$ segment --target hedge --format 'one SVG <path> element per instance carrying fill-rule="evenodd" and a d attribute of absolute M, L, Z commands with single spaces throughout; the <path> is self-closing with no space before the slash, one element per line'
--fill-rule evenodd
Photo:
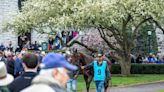
<path fill-rule="evenodd" d="M 164 64 L 132 64 L 131 67 L 131 74 L 164 74 Z M 121 68 L 119 64 L 113 64 L 111 68 L 111 73 L 114 74 L 121 74 Z"/>

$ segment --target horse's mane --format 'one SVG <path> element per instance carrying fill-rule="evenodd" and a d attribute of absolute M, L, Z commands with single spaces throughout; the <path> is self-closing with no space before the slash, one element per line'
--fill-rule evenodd
<path fill-rule="evenodd" d="M 79 52 L 81 56 L 83 56 L 87 58 L 93 58 L 93 57 L 89 55 L 82 52 Z"/>

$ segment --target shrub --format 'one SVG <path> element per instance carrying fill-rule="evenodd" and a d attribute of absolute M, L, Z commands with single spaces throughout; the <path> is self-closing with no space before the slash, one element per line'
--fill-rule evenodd
<path fill-rule="evenodd" d="M 164 64 L 132 64 L 131 67 L 131 74 L 164 74 Z M 120 74 L 121 72 L 121 68 L 119 64 L 113 64 L 111 69 L 111 73 L 114 74 Z"/>

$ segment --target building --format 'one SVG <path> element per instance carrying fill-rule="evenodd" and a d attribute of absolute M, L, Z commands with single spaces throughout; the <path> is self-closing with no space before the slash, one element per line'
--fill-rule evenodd
<path fill-rule="evenodd" d="M 40 43 L 46 41 L 47 41 L 47 35 L 40 34 L 34 31 L 30 33 L 29 32 L 26 36 L 22 37 L 18 36 L 13 30 L 11 30 L 7 32 L 6 33 L 3 29 L 5 23 L 12 21 L 13 17 L 18 13 L 21 5 L 20 6 L 20 1 L 22 0 L 0 0 L 0 44 L 5 44 L 3 45 L 8 46 L 11 40 L 12 44 L 12 45 L 15 49 L 16 46 L 18 46 L 18 44 L 22 44 L 21 42 L 21 38 L 26 38 L 26 40 L 29 39 L 27 40 L 31 40 L 31 42 L 32 42 L 36 41 Z"/>
<path fill-rule="evenodd" d="M 14 16 L 15 15 L 18 13 L 18 7 L 17 2 L 18 4 L 17 0 L 0 0 L 0 45 L 2 42 L 5 46 L 9 46 L 8 45 L 11 40 L 13 45 L 17 45 L 18 40 L 17 39 L 17 35 L 13 32 L 12 31 L 8 32 L 4 32 L 2 28 L 4 27 L 3 25 L 8 21 L 12 20 L 12 19 Z"/>
<path fill-rule="evenodd" d="M 156 30 L 157 41 L 158 47 L 158 53 L 160 56 L 164 56 L 164 34 L 158 27 Z"/>

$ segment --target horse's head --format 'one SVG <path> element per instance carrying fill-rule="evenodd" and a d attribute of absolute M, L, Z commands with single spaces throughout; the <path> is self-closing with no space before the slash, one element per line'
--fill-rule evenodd
<path fill-rule="evenodd" d="M 73 53 L 72 58 L 73 62 L 77 62 L 79 66 L 83 66 L 92 62 L 93 61 L 93 57 L 90 56 L 81 52 L 77 52 L 77 51 Z"/>
<path fill-rule="evenodd" d="M 71 56 L 71 61 L 74 65 L 75 64 L 79 66 L 84 65 L 83 63 L 85 62 L 84 57 L 81 53 L 78 52 L 74 52 Z"/>

